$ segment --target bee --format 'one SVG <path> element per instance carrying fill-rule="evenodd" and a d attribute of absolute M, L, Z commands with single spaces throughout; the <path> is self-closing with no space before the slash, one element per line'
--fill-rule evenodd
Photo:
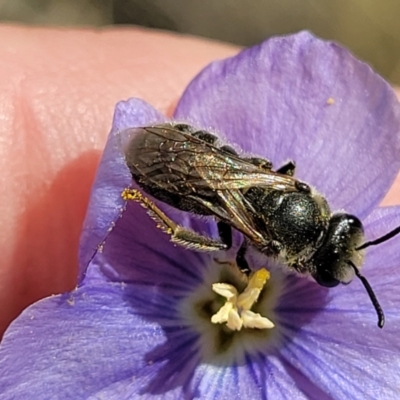
<path fill-rule="evenodd" d="M 365 242 L 362 222 L 355 216 L 344 213 L 332 213 L 327 201 L 307 184 L 295 178 L 295 164 L 292 160 L 275 170 L 268 159 L 240 156 L 232 147 L 221 142 L 217 136 L 207 131 L 196 129 L 189 125 L 178 123 L 166 123 L 147 127 L 129 129 L 121 133 L 126 163 L 134 180 L 141 189 L 126 189 L 123 194 L 124 199 L 134 200 L 142 204 L 160 228 L 169 234 L 173 242 L 198 251 L 228 250 L 232 244 L 232 228 L 242 233 L 245 238 L 237 253 L 236 262 L 240 270 L 248 275 L 251 271 L 246 259 L 247 250 L 252 247 L 265 256 L 279 258 L 289 269 L 312 276 L 318 284 L 327 287 L 350 283 L 355 275 L 360 279 L 369 296 L 378 316 L 378 327 L 383 328 L 385 320 L 383 311 L 369 283 L 360 272 L 365 248 L 388 240 L 400 232 L 400 227 L 373 241 Z M 177 209 L 199 215 L 216 217 L 220 239 L 207 237 L 177 224 L 142 192 Z"/>

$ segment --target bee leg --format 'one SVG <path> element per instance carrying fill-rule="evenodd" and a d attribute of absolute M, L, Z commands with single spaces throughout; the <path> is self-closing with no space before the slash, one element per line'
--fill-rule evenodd
<path fill-rule="evenodd" d="M 171 241 L 179 244 L 187 248 L 199 251 L 211 251 L 224 250 L 227 246 L 222 242 L 199 234 L 187 228 L 181 226 L 177 224 L 172 220 L 159 208 L 149 199 L 138 190 L 134 189 L 125 189 L 121 195 L 124 200 L 132 200 L 138 202 L 145 208 L 152 219 L 157 223 L 157 227 L 171 236 Z"/>
<path fill-rule="evenodd" d="M 288 162 L 275 171 L 278 172 L 278 173 L 290 176 L 293 176 L 295 172 L 295 166 L 296 168 L 294 161 L 288 161 Z"/>
<path fill-rule="evenodd" d="M 281 243 L 275 240 L 271 240 L 266 246 L 260 249 L 260 252 L 268 257 L 277 257 L 283 249 L 283 247 Z"/>
<path fill-rule="evenodd" d="M 222 221 L 218 221 L 217 224 L 219 235 L 221 239 L 222 242 L 227 246 L 226 248 L 227 250 L 231 248 L 232 246 L 232 230 L 231 226 L 226 223 Z"/>
<path fill-rule="evenodd" d="M 236 263 L 240 271 L 241 272 L 247 276 L 249 276 L 251 272 L 251 270 L 245 257 L 246 251 L 247 253 L 248 244 L 246 239 L 245 239 L 242 244 L 237 253 L 236 259 Z"/>
<path fill-rule="evenodd" d="M 241 273 L 246 274 L 244 275 L 249 276 L 251 272 L 250 268 L 245 257 L 247 251 L 248 245 L 248 240 L 244 239 L 237 253 L 236 258 L 236 264 Z M 232 227 L 223 221 L 217 222 L 219 234 L 223 243 L 227 244 L 227 249 L 231 248 L 232 244 Z"/>

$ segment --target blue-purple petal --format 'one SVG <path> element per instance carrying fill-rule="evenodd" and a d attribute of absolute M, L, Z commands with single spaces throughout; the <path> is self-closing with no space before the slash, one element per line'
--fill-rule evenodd
<path fill-rule="evenodd" d="M 356 278 L 351 284 L 331 289 L 319 288 L 315 283 L 288 277 L 285 290 L 280 300 L 276 313 L 279 317 L 282 331 L 286 344 L 280 348 L 278 359 L 267 358 L 283 364 L 285 369 L 292 368 L 297 369 L 301 381 L 309 380 L 321 391 L 334 398 L 372 399 L 377 398 L 387 399 L 394 398 L 400 389 L 398 381 L 398 372 L 400 368 L 400 345 L 397 334 L 400 330 L 400 317 L 398 311 L 400 303 L 400 292 L 397 285 L 400 280 L 400 237 L 396 237 L 392 240 L 368 250 L 365 265 L 362 271 L 372 286 L 384 310 L 386 317 L 385 327 L 381 330 L 377 327 L 377 316 L 365 289 Z M 377 236 L 400 224 L 400 207 L 389 207 L 375 210 L 366 221 L 367 233 Z"/>
<path fill-rule="evenodd" d="M 197 276 L 196 268 L 211 256 L 189 251 L 170 242 L 170 236 L 160 230 L 142 207 L 137 203 L 123 200 L 121 196 L 123 190 L 136 185 L 133 181 L 125 162 L 123 151 L 123 131 L 128 128 L 146 126 L 165 121 L 164 117 L 149 105 L 137 98 L 119 103 L 116 108 L 112 130 L 108 139 L 93 187 L 89 206 L 81 237 L 80 256 L 80 282 L 84 276 L 86 279 L 99 278 L 119 282 L 151 282 L 156 285 L 160 282 L 175 288 L 180 280 L 185 283 L 185 276 Z M 160 208 L 176 222 L 209 236 L 217 236 L 217 230 L 215 222 L 208 219 L 193 218 L 190 213 L 180 212 L 167 205 L 159 203 Z"/>
<path fill-rule="evenodd" d="M 189 251 L 172 244 L 169 237 L 159 229 L 139 204 L 122 200 L 120 192 L 134 184 L 124 161 L 118 133 L 124 129 L 166 121 L 164 117 L 145 102 L 134 98 L 117 106 L 113 127 L 96 179 L 82 236 L 80 257 L 81 277 L 86 277 L 72 293 L 43 300 L 28 308 L 9 328 L 1 345 L 0 372 L 0 398 L 81 399 L 191 399 L 196 397 L 242 399 L 386 399 L 397 398 L 400 388 L 397 376 L 400 368 L 399 317 L 400 238 L 396 237 L 381 245 L 369 248 L 362 273 L 369 279 L 386 314 L 386 327 L 382 330 L 376 327 L 376 314 L 364 288 L 357 279 L 348 286 L 326 289 L 305 278 L 287 275 L 274 313 L 281 340 L 280 347 L 265 346 L 238 365 L 227 366 L 203 362 L 198 334 L 180 314 L 179 306 L 203 279 L 202 274 L 213 255 Z M 288 37 L 273 39 L 227 60 L 214 63 L 203 71 L 189 86 L 177 108 L 175 117 L 221 133 L 248 152 L 270 158 L 277 166 L 289 159 L 296 160 L 298 176 L 316 187 L 337 208 L 343 208 L 365 219 L 367 241 L 400 225 L 400 207 L 372 210 L 382 198 L 400 167 L 399 108 L 393 92 L 385 82 L 338 45 L 318 40 L 306 32 Z M 212 235 L 216 233 L 215 225 L 161 205 L 173 218 L 183 224 Z"/>
<path fill-rule="evenodd" d="M 176 306 L 188 288 L 170 287 L 159 282 L 145 285 L 136 283 L 102 283 L 93 286 L 86 284 L 70 294 L 43 300 L 30 308 L 15 322 L 5 337 L 2 346 L 0 389 L 5 396 L 48 398 L 61 399 L 106 397 L 112 399 L 128 399 L 141 395 L 145 398 L 182 399 L 206 394 L 211 399 L 225 395 L 236 399 L 247 395 L 254 399 L 278 398 L 282 399 L 335 398 L 351 397 L 357 399 L 374 398 L 378 392 L 390 399 L 397 391 L 397 371 L 400 366 L 397 334 L 400 328 L 400 319 L 397 312 L 400 296 L 396 289 L 400 273 L 393 263 L 400 258 L 399 247 L 388 241 L 384 246 L 391 252 L 389 263 L 384 263 L 383 269 L 372 274 L 373 268 L 367 263 L 365 270 L 375 289 L 382 286 L 381 279 L 389 292 L 380 293 L 388 318 L 387 325 L 382 332 L 376 327 L 374 312 L 365 292 L 359 283 L 329 290 L 305 279 L 288 276 L 276 313 L 279 318 L 278 326 L 285 340 L 280 348 L 249 357 L 245 364 L 225 367 L 209 364 L 201 364 L 196 334 L 180 319 Z M 382 231 L 381 225 L 399 222 L 400 208 L 393 207 L 372 213 L 367 223 L 367 231 Z M 157 268 L 140 279 L 153 275 L 156 279 Z"/>
<path fill-rule="evenodd" d="M 380 202 L 389 188 L 400 168 L 400 115 L 398 101 L 391 87 L 367 65 L 356 59 L 345 49 L 335 43 L 323 41 L 306 32 L 294 35 L 270 39 L 260 45 L 245 50 L 235 57 L 213 63 L 202 71 L 187 88 L 176 109 L 175 117 L 180 120 L 189 120 L 198 125 L 219 132 L 232 142 L 238 144 L 244 151 L 268 158 L 278 167 L 289 159 L 294 160 L 297 166 L 296 176 L 312 185 L 327 198 L 334 210 L 344 209 L 363 218 Z"/>
<path fill-rule="evenodd" d="M 140 99 L 131 99 L 117 104 L 114 116 L 113 127 L 108 139 L 96 176 L 92 189 L 90 201 L 81 236 L 79 257 L 80 263 L 80 278 L 81 280 L 90 260 L 98 250 L 99 246 L 106 238 L 115 222 L 121 214 L 125 203 L 121 196 L 122 189 L 130 187 L 132 180 L 130 173 L 125 164 L 118 136 L 119 132 L 128 128 L 148 125 L 153 123 L 165 121 L 165 117 L 148 104 Z"/>
<path fill-rule="evenodd" d="M 148 216 L 145 209 L 135 202 L 128 202 L 121 218 L 117 219 L 112 230 L 92 260 L 86 272 L 85 282 L 102 279 L 107 281 L 142 284 L 147 284 L 166 288 L 173 293 L 181 293 L 190 290 L 202 280 L 202 270 L 210 261 L 213 254 L 190 251 L 181 246 L 171 243 L 170 236 L 156 227 L 156 223 Z"/>
<path fill-rule="evenodd" d="M 143 382 L 150 381 L 160 366 L 145 359 L 144 355 L 158 345 L 162 346 L 166 339 L 161 324 L 169 317 L 167 309 L 164 319 L 157 320 L 155 313 L 159 304 L 163 304 L 160 293 L 155 293 L 152 289 L 136 287 L 133 292 L 128 285 L 104 284 L 95 286 L 85 286 L 69 294 L 49 298 L 37 303 L 26 310 L 14 323 L 3 339 L 0 363 L 0 398 L 9 399 L 84 399 L 119 382 L 133 383 L 137 395 L 144 387 Z"/>

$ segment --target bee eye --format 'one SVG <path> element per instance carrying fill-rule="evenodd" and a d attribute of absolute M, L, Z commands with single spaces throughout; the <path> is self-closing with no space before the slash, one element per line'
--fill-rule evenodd
<path fill-rule="evenodd" d="M 319 284 L 322 286 L 328 287 L 332 287 L 336 286 L 340 284 L 340 281 L 334 278 L 331 272 L 332 271 L 326 270 L 328 269 L 324 269 L 319 271 L 314 275 L 314 278 L 317 282 Z"/>
<path fill-rule="evenodd" d="M 363 229 L 363 226 L 360 220 L 356 217 L 351 215 L 352 216 L 348 216 L 348 220 L 347 218 L 348 224 L 352 227 L 362 229 Z"/>

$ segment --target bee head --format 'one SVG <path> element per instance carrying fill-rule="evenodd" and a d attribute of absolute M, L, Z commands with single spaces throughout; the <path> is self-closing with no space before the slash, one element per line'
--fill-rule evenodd
<path fill-rule="evenodd" d="M 320 285 L 328 287 L 336 286 L 340 283 L 348 284 L 353 279 L 355 272 L 354 265 L 357 269 L 361 267 L 363 260 L 363 252 L 358 250 L 359 247 L 364 240 L 364 230 L 361 222 L 357 217 L 347 214 L 338 213 L 331 217 L 324 241 L 314 254 L 312 261 L 314 266 L 314 270 L 313 277 Z"/>
<path fill-rule="evenodd" d="M 361 275 L 360 270 L 363 259 L 363 250 L 370 246 L 379 244 L 388 240 L 400 233 L 400 226 L 394 229 L 383 236 L 375 240 L 362 243 L 364 239 L 364 232 L 362 224 L 360 220 L 354 216 L 347 214 L 334 214 L 331 218 L 325 239 L 314 255 L 312 260 L 313 266 L 313 277 L 320 285 L 328 287 L 336 286 L 340 283 L 348 284 L 355 275 L 359 278 L 367 292 L 378 316 L 378 327 L 383 328 L 385 320 L 383 311 L 369 283 L 365 277 Z"/>

